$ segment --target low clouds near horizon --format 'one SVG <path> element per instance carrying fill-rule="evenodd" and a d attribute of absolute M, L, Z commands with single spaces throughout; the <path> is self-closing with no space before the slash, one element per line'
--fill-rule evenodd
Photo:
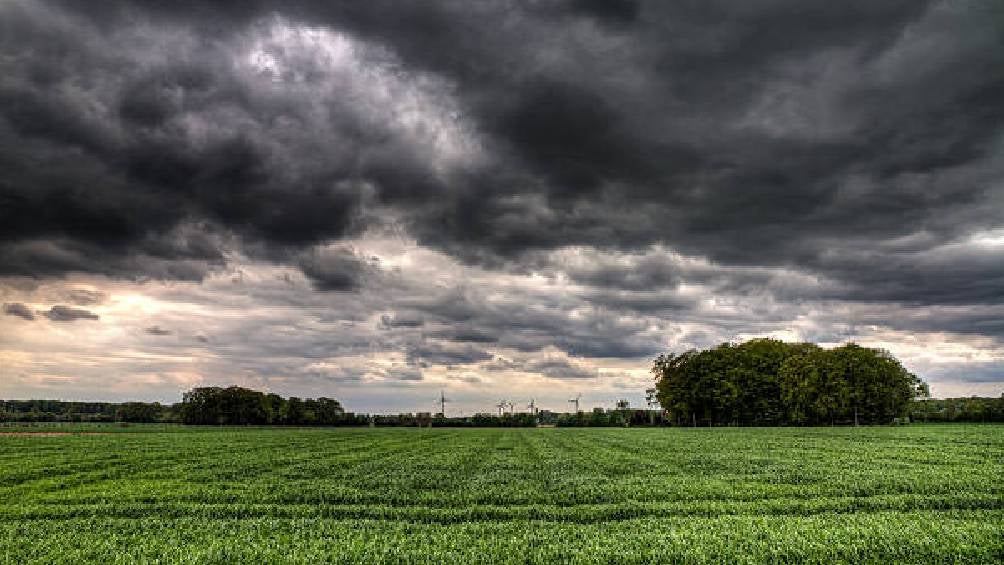
<path fill-rule="evenodd" d="M 596 404 L 642 400 L 651 359 L 658 353 L 765 335 L 830 344 L 852 340 L 893 351 L 940 396 L 1004 393 L 1004 51 L 1000 31 L 1004 7 L 991 1 L 669 3 L 657 2 L 320 2 L 170 3 L 124 0 L 94 5 L 16 0 L 0 5 L 0 297 L 1 397 L 132 398 L 174 401 L 191 385 L 237 383 L 305 396 L 337 396 L 352 410 L 428 410 L 442 388 L 461 411 L 488 410 L 500 398 L 539 398 L 555 410 L 577 393 Z"/>

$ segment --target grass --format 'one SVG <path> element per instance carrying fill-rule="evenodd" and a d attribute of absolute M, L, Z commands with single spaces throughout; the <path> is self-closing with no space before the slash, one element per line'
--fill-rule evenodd
<path fill-rule="evenodd" d="M 327 429 L 128 427 L 104 435 L 0 436 L 0 563 L 244 562 L 531 563 L 571 562 L 626 563 L 650 562 L 983 563 L 1004 561 L 1004 426 L 936 425 L 899 427 L 734 429 Z"/>

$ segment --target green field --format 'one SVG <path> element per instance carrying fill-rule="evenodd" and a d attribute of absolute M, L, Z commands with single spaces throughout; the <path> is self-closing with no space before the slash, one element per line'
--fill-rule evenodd
<path fill-rule="evenodd" d="M 756 562 L 988 563 L 1004 561 L 1004 425 L 935 425 L 895 427 L 742 429 L 269 429 L 141 427 L 94 429 L 113 433 L 94 435 L 0 437 L 0 560 L 10 563 L 51 562 L 300 562 L 473 563 L 480 562 L 715 563 Z"/>

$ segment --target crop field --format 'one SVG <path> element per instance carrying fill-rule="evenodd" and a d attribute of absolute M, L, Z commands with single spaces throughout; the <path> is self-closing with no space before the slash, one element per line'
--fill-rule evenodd
<path fill-rule="evenodd" d="M 865 563 L 988 563 L 1004 561 L 1004 425 L 917 425 L 900 427 L 739 429 L 282 429 L 278 428 L 78 427 L 72 435 L 0 435 L 0 561 L 8 563 L 268 562 L 461 563 L 760 563 L 764 562 Z"/>

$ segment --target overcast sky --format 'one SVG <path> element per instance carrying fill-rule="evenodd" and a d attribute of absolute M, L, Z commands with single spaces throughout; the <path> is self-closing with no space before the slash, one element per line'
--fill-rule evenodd
<path fill-rule="evenodd" d="M 448 413 L 487 411 L 501 398 L 561 411 L 578 392 L 585 407 L 610 405 L 620 397 L 641 405 L 654 355 L 762 335 L 834 345 L 848 341 L 889 349 L 942 396 L 1004 393 L 1004 3 L 997 1 L 833 0 L 638 2 L 610 0 L 279 2 L 0 1 L 0 397 L 176 401 L 191 386 L 237 384 L 298 396 L 334 396 L 354 411 L 431 411 L 441 389 L 452 399 Z"/>

